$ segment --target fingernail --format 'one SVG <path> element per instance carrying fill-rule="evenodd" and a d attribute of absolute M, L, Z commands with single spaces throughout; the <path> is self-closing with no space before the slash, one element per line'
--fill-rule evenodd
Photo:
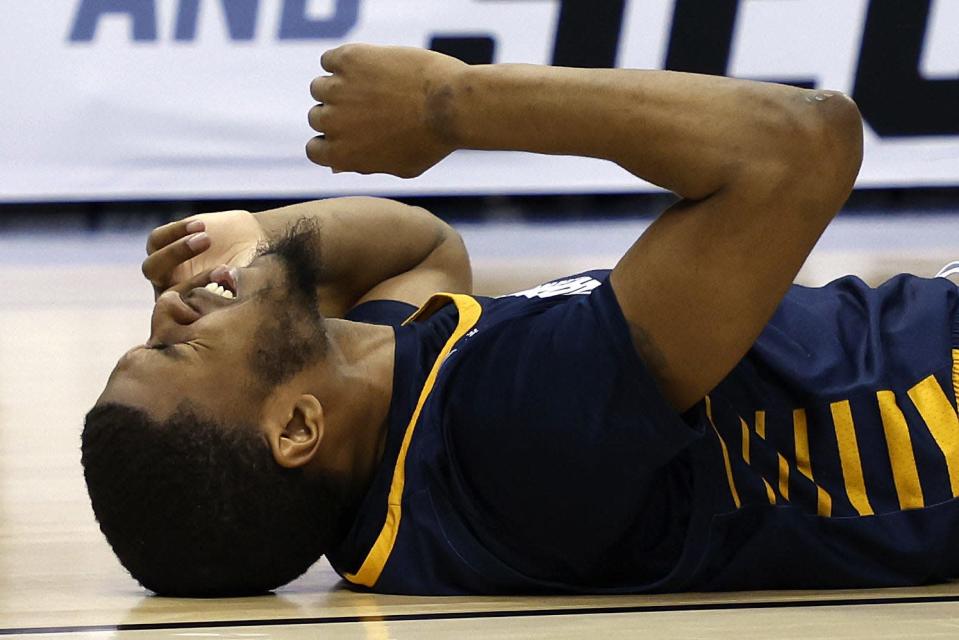
<path fill-rule="evenodd" d="M 185 229 L 189 233 L 193 233 L 200 232 L 205 230 L 205 225 L 203 221 L 199 220 L 193 220 L 187 224 Z"/>
<path fill-rule="evenodd" d="M 208 233 L 202 232 L 194 235 L 187 240 L 187 244 L 189 248 L 193 250 L 197 250 L 200 245 L 208 239 Z"/>

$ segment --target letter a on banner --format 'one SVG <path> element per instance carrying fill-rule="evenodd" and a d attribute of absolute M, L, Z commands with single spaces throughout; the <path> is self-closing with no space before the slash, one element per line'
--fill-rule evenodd
<path fill-rule="evenodd" d="M 73 42 L 89 42 L 93 40 L 99 20 L 104 14 L 115 13 L 128 14 L 132 20 L 133 41 L 155 41 L 157 37 L 157 24 L 154 0 L 81 0 L 77 12 L 69 38 Z"/>

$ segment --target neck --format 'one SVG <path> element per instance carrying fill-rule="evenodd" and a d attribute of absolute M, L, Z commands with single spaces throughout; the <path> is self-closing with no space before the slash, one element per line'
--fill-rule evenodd
<path fill-rule="evenodd" d="M 387 420 L 392 394 L 395 339 L 392 327 L 357 323 L 336 319 L 326 319 L 329 342 L 324 371 L 317 379 L 318 396 L 324 406 L 325 432 L 319 454 L 314 461 L 313 469 L 344 479 L 350 502 L 358 500 L 364 495 L 382 458 L 387 434 Z"/>

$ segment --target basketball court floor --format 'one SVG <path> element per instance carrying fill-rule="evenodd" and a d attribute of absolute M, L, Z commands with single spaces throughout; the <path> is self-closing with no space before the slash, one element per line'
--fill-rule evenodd
<path fill-rule="evenodd" d="M 279 638 L 356 638 L 380 640 L 414 638 L 734 638 L 738 640 L 800 638 L 959 638 L 959 585 L 873 591 L 737 593 L 610 597 L 398 597 L 351 592 L 323 561 L 276 595 L 228 600 L 189 600 L 152 597 L 125 574 L 99 533 L 86 496 L 79 460 L 79 438 L 83 415 L 93 403 L 119 354 L 146 338 L 152 297 L 138 270 L 147 229 L 133 233 L 0 234 L 0 635 L 12 638 Z M 646 224 L 640 221 L 585 224 L 493 224 L 460 227 L 474 258 L 478 294 L 502 293 L 587 268 L 611 266 Z M 959 218 L 946 216 L 897 217 L 895 222 L 876 217 L 841 218 L 828 233 L 799 278 L 805 284 L 819 284 L 851 271 L 874 283 L 900 270 L 933 275 L 943 263 L 959 258 Z"/>

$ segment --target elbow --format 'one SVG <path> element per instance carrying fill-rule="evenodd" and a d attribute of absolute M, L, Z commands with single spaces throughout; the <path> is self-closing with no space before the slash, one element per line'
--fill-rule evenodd
<path fill-rule="evenodd" d="M 760 154 L 750 173 L 750 186 L 757 197 L 778 200 L 785 195 L 792 195 L 806 203 L 807 212 L 819 211 L 830 218 L 835 215 L 845 202 L 853 188 L 863 160 L 863 132 L 862 119 L 857 106 L 852 99 L 839 92 L 803 90 L 798 91 L 781 104 L 775 130 L 777 134 L 768 136 L 765 152 Z"/>
<path fill-rule="evenodd" d="M 845 177 L 848 182 L 850 192 L 860 172 L 863 160 L 863 119 L 855 100 L 843 94 L 841 102 L 843 111 L 838 123 L 840 133 L 838 135 L 841 140 L 844 154 L 841 159 Z"/>
<path fill-rule="evenodd" d="M 430 260 L 434 268 L 444 272 L 447 283 L 447 291 L 454 293 L 472 293 L 472 273 L 470 257 L 465 243 L 459 232 L 453 227 L 438 217 L 425 210 L 418 207 L 413 207 L 433 218 L 436 234 L 434 241 L 434 245 L 426 260 Z"/>
<path fill-rule="evenodd" d="M 471 262 L 466 245 L 461 235 L 452 227 L 447 224 L 447 235 L 444 243 L 445 251 L 449 265 L 449 272 L 455 276 L 459 292 L 466 293 L 472 293 L 473 282 Z"/>
<path fill-rule="evenodd" d="M 824 202 L 838 209 L 845 202 L 853 188 L 863 160 L 863 127 L 862 118 L 856 103 L 849 97 L 839 92 L 825 91 L 806 91 L 801 99 L 806 102 L 802 132 L 802 144 L 791 146 L 791 160 L 804 188 L 812 188 L 820 195 Z"/>
<path fill-rule="evenodd" d="M 858 107 L 852 98 L 837 92 L 817 92 L 813 98 L 814 102 L 820 102 L 818 136 L 814 142 L 821 151 L 822 156 L 829 167 L 834 185 L 847 196 L 855 182 L 863 161 L 863 121 Z"/>

